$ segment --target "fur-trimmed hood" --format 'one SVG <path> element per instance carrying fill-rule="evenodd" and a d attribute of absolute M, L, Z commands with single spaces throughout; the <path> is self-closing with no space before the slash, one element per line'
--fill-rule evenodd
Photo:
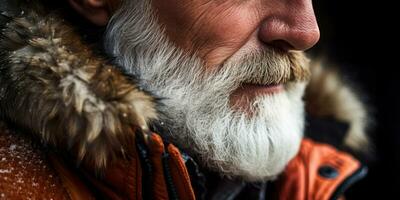
<path fill-rule="evenodd" d="M 30 130 L 46 144 L 50 144 L 61 150 L 66 150 L 74 155 L 78 161 L 83 161 L 98 168 L 103 168 L 116 157 L 123 156 L 128 152 L 136 132 L 148 132 L 147 123 L 151 120 L 157 118 L 157 104 L 155 98 L 150 94 L 140 89 L 138 85 L 141 81 L 123 72 L 122 68 L 115 65 L 104 56 L 97 55 L 92 46 L 85 42 L 80 34 L 72 24 L 61 17 L 57 11 L 50 12 L 38 6 L 38 2 L 25 0 L 12 2 L 1 0 L 0 29 L 0 112 L 3 119 Z M 350 125 L 343 144 L 360 151 L 369 144 L 365 133 L 368 117 L 366 108 L 353 90 L 340 80 L 338 73 L 324 69 L 320 63 L 314 63 L 312 69 L 312 79 L 308 87 L 306 97 L 307 109 L 311 115 L 323 117 L 331 117 Z"/>
<path fill-rule="evenodd" d="M 118 156 L 124 156 L 124 152 L 129 152 L 135 132 L 140 130 L 147 131 L 147 121 L 156 118 L 155 101 L 153 97 L 140 89 L 134 78 L 122 72 L 121 68 L 111 64 L 103 57 L 97 56 L 75 31 L 73 27 L 63 20 L 54 12 L 48 12 L 40 7 L 33 9 L 22 6 L 23 10 L 17 13 L 12 11 L 4 11 L 0 17 L 3 22 L 0 35 L 0 112 L 3 118 L 25 128 L 34 133 L 44 142 L 61 149 L 67 149 L 80 161 L 84 161 L 99 168 L 105 167 L 106 163 Z"/>

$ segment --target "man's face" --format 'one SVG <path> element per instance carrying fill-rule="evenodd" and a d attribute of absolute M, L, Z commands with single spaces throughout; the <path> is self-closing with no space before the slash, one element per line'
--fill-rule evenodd
<path fill-rule="evenodd" d="M 207 66 L 214 67 L 219 65 L 229 58 L 236 54 L 248 52 L 252 50 L 262 48 L 267 45 L 272 46 L 286 50 L 304 50 L 313 46 L 319 40 L 319 31 L 313 11 L 311 0 L 202 0 L 153 0 L 152 4 L 160 21 L 164 26 L 169 37 L 173 42 L 188 51 L 196 51 L 206 62 Z"/>
<path fill-rule="evenodd" d="M 311 47 L 318 41 L 319 34 L 312 8 L 311 0 L 179 0 L 126 0 L 111 21 L 107 29 L 106 44 L 108 51 L 116 56 L 118 62 L 129 72 L 138 76 L 144 87 L 163 98 L 161 110 L 160 123 L 168 131 L 162 134 L 200 160 L 202 165 L 229 177 L 239 177 L 251 181 L 268 179 L 279 174 L 290 159 L 297 153 L 302 135 L 304 119 L 302 96 L 308 75 L 307 59 L 300 51 Z"/>
<path fill-rule="evenodd" d="M 160 23 L 165 26 L 166 33 L 172 42 L 188 52 L 195 52 L 203 59 L 206 68 L 216 68 L 229 59 L 240 59 L 240 57 L 251 52 L 262 50 L 264 48 L 277 48 L 285 51 L 292 50 L 305 50 L 313 46 L 319 40 L 319 32 L 312 6 L 311 0 L 153 0 L 152 5 L 157 13 Z M 239 90 L 236 96 L 241 96 L 242 98 L 233 98 L 233 103 L 237 105 L 245 106 L 246 102 L 240 102 L 253 97 L 255 92 L 259 93 L 264 92 L 272 92 L 262 87 L 246 86 L 245 90 Z M 249 98 L 243 98 L 245 96 Z"/>

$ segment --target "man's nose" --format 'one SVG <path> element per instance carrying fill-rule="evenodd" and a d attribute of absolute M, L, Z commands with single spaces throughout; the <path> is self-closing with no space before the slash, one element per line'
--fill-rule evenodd
<path fill-rule="evenodd" d="M 314 46 L 319 41 L 320 34 L 313 8 L 311 0 L 290 0 L 280 6 L 274 13 L 264 20 L 259 29 L 259 39 L 264 43 L 285 50 L 306 50 Z"/>

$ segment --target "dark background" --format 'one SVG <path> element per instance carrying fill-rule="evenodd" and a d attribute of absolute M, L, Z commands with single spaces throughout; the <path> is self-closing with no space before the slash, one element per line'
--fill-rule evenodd
<path fill-rule="evenodd" d="M 395 30 L 400 24 L 395 18 L 400 12 L 395 10 L 397 7 L 385 1 L 334 0 L 313 1 L 321 32 L 321 39 L 318 45 L 310 51 L 315 55 L 322 55 L 339 66 L 346 79 L 350 79 L 363 94 L 363 100 L 371 106 L 372 114 L 376 123 L 370 132 L 375 148 L 375 160 L 369 163 L 369 174 L 366 179 L 358 183 L 347 192 L 348 199 L 400 199 L 400 88 L 399 65 L 400 55 L 396 55 L 399 47 L 397 39 L 400 35 Z"/>

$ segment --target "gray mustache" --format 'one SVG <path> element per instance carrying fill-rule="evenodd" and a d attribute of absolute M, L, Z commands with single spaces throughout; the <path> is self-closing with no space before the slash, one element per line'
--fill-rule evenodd
<path fill-rule="evenodd" d="M 236 71 L 235 76 L 239 78 L 243 83 L 265 85 L 273 85 L 284 84 L 290 82 L 296 82 L 305 81 L 309 80 L 310 76 L 309 62 L 307 58 L 304 53 L 300 52 L 282 52 L 274 49 L 271 49 L 260 52 L 252 53 L 244 56 L 236 67 L 238 69 L 229 69 Z"/>

